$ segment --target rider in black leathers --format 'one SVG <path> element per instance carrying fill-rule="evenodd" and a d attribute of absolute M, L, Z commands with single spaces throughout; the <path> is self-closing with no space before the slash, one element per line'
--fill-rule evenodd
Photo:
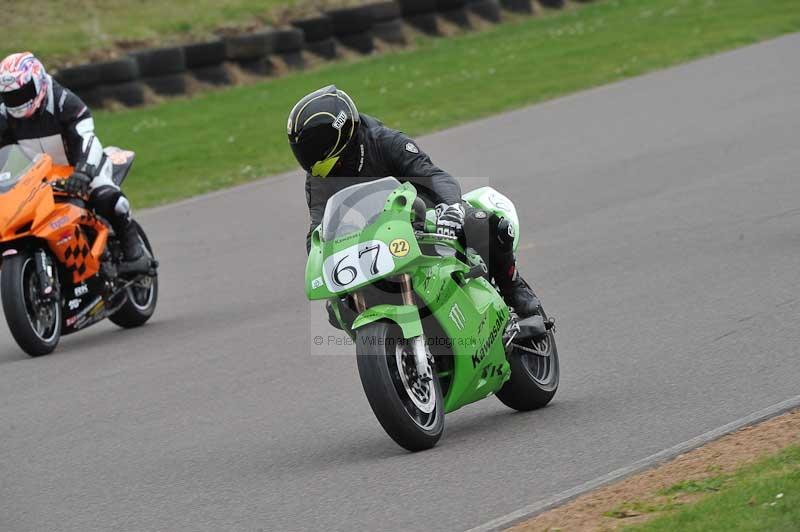
<path fill-rule="evenodd" d="M 481 254 L 505 301 L 522 318 L 538 313 L 540 306 L 538 298 L 517 272 L 513 246 L 513 227 L 507 220 L 463 204 L 459 181 L 433 163 L 428 155 L 420 149 L 417 143 L 401 132 L 386 127 L 376 119 L 358 112 L 354 103 L 346 93 L 331 85 L 304 96 L 291 111 L 288 124 L 288 134 L 290 145 L 299 163 L 307 172 L 305 189 L 311 222 L 306 244 L 309 250 L 311 232 L 321 223 L 326 203 L 330 196 L 347 186 L 389 176 L 411 182 L 426 201 L 437 208 L 437 233 L 461 238 Z"/>

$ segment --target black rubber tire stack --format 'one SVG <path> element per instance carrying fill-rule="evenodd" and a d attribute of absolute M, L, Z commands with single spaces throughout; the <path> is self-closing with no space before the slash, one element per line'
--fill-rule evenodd
<path fill-rule="evenodd" d="M 130 107 L 139 106 L 145 103 L 144 86 L 139 81 L 140 72 L 137 62 L 128 56 L 119 59 L 98 63 L 91 65 L 96 69 L 98 78 L 98 85 L 95 90 L 96 101 L 103 102 L 113 100 Z"/>
<path fill-rule="evenodd" d="M 187 93 L 186 64 L 185 52 L 183 47 L 176 46 L 144 50 L 133 52 L 129 55 L 135 59 L 139 67 L 140 74 L 144 83 L 159 95 L 173 96 Z"/>
<path fill-rule="evenodd" d="M 374 42 L 372 30 L 373 23 L 371 6 L 364 5 L 352 7 L 335 9 L 326 12 L 332 21 L 334 36 L 345 46 L 363 54 L 368 54 L 374 50 Z"/>
<path fill-rule="evenodd" d="M 497 23 L 501 22 L 501 8 L 499 0 L 469 0 L 467 6 L 468 10 L 485 20 L 493 23 Z"/>
<path fill-rule="evenodd" d="M 301 69 L 305 67 L 305 61 L 301 52 L 305 47 L 305 40 L 303 30 L 293 27 L 289 27 L 276 30 L 274 50 L 291 69 Z"/>
<path fill-rule="evenodd" d="M 434 36 L 439 35 L 440 33 L 435 13 L 437 8 L 437 0 L 398 0 L 405 21 L 416 29 L 426 34 Z"/>
<path fill-rule="evenodd" d="M 226 53 L 227 59 L 235 62 L 245 70 L 253 74 L 262 75 L 269 75 L 273 73 L 274 67 L 269 57 L 274 50 L 275 30 L 267 29 L 252 33 L 225 37 Z"/>
<path fill-rule="evenodd" d="M 215 85 L 227 85 L 233 83 L 229 73 L 223 64 L 226 58 L 226 44 L 221 40 L 217 39 L 211 41 L 191 44 L 184 46 L 184 50 L 186 65 L 189 71 L 194 77 L 203 82 Z"/>
<path fill-rule="evenodd" d="M 402 12 L 399 4 L 392 0 L 369 5 L 372 11 L 373 25 L 372 30 L 375 37 L 380 39 L 385 42 L 397 45 L 404 45 L 408 43 L 403 29 Z"/>
<path fill-rule="evenodd" d="M 332 59 L 336 57 L 337 53 L 336 43 L 333 38 L 333 25 L 331 19 L 325 14 L 293 21 L 290 23 L 295 27 L 301 29 L 304 33 L 306 48 L 313 53 L 327 59 Z"/>
<path fill-rule="evenodd" d="M 437 0 L 437 10 L 444 19 L 463 28 L 472 28 L 467 14 L 466 7 L 467 0 Z"/>
<path fill-rule="evenodd" d="M 502 7 L 507 10 L 512 12 L 519 13 L 529 14 L 533 13 L 533 7 L 530 0 L 500 0 Z"/>
<path fill-rule="evenodd" d="M 97 87 L 99 83 L 99 72 L 94 64 L 85 64 L 61 69 L 54 74 L 54 78 L 63 86 L 69 89 L 81 98 L 85 103 L 91 107 L 95 107 L 101 103 L 97 96 Z"/>

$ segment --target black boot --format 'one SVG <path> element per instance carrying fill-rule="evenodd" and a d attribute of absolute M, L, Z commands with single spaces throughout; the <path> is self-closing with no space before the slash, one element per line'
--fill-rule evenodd
<path fill-rule="evenodd" d="M 118 267 L 118 272 L 122 274 L 141 273 L 146 273 L 150 270 L 151 264 L 150 258 L 145 251 L 143 244 L 137 230 L 136 226 L 129 217 L 120 229 L 118 236 L 123 252 L 123 260 Z"/>
<path fill-rule="evenodd" d="M 541 304 L 538 298 L 525 280 L 515 272 L 511 280 L 504 283 L 499 283 L 500 292 L 507 305 L 513 308 L 515 313 L 522 319 L 526 318 L 535 314 L 539 314 Z"/>
<path fill-rule="evenodd" d="M 500 293 L 507 305 L 513 308 L 520 320 L 540 313 L 540 302 L 530 287 L 519 275 L 516 268 L 516 258 L 513 250 L 514 236 L 514 228 L 510 220 L 492 215 L 488 220 L 490 238 L 481 238 L 482 234 L 476 234 L 473 229 L 473 243 L 485 242 L 489 246 L 483 246 L 484 251 L 480 253 L 487 263 L 490 275 L 494 278 Z M 485 215 L 481 217 L 476 217 L 473 209 L 467 218 L 469 222 L 473 217 L 479 220 L 485 219 Z M 475 224 L 473 219 L 473 226 L 481 223 Z"/>
<path fill-rule="evenodd" d="M 540 301 L 526 281 L 517 272 L 515 266 L 511 266 L 513 272 L 506 282 L 498 282 L 499 290 L 505 302 L 518 316 L 520 338 L 524 337 L 535 342 L 539 341 L 546 337 L 547 332 L 552 325 L 548 326 L 543 320 Z"/>
<path fill-rule="evenodd" d="M 540 301 L 528 284 L 519 274 L 516 267 L 516 257 L 511 249 L 501 250 L 494 255 L 491 273 L 497 284 L 500 293 L 508 306 L 512 307 L 520 320 L 539 313 Z"/>

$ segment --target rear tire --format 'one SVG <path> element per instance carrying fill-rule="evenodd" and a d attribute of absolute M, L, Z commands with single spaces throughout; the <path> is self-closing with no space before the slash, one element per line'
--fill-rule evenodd
<path fill-rule="evenodd" d="M 409 395 L 408 387 L 400 376 L 400 371 L 407 371 L 402 368 L 398 369 L 397 358 L 410 357 L 413 363 L 413 355 L 403 353 L 410 348 L 395 324 L 383 322 L 374 322 L 356 330 L 357 361 L 360 378 L 369 403 L 380 424 L 391 438 L 400 446 L 410 451 L 414 452 L 432 448 L 438 441 L 442 434 L 444 426 L 444 413 L 441 386 L 436 375 L 428 385 L 433 392 L 423 404 L 423 408 L 427 409 L 433 407 L 427 414 L 417 406 Z M 435 404 L 430 405 L 431 398 Z M 398 348 L 402 352 L 398 355 Z"/>
<path fill-rule="evenodd" d="M 35 296 L 39 286 L 33 252 L 23 251 L 18 254 L 8 257 L 3 261 L 0 288 L 4 313 L 9 329 L 18 345 L 30 356 L 35 357 L 51 353 L 59 343 L 63 317 L 59 292 L 56 288 L 55 301 L 41 305 Z"/>
<path fill-rule="evenodd" d="M 108 317 L 111 322 L 123 328 L 134 328 L 142 325 L 150 319 L 156 309 L 158 294 L 158 275 L 151 277 L 143 275 L 141 281 L 127 288 L 126 301 L 118 310 Z M 154 258 L 152 248 L 148 239 L 142 228 L 137 222 L 133 221 L 148 253 Z"/>
<path fill-rule="evenodd" d="M 520 411 L 529 411 L 543 407 L 550 402 L 558 389 L 560 373 L 558 354 L 554 334 L 550 329 L 545 339 L 535 344 L 529 341 L 525 344 L 549 355 L 545 357 L 527 352 L 520 349 L 514 349 L 508 358 L 511 369 L 511 377 L 496 394 L 497 398 L 508 407 Z M 547 318 L 542 309 L 543 318 Z"/>

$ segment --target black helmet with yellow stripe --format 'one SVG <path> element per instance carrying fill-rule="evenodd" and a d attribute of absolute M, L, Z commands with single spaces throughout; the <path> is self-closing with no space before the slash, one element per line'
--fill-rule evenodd
<path fill-rule="evenodd" d="M 294 106 L 290 113 L 287 127 L 289 143 L 298 162 L 305 170 L 315 176 L 326 177 L 338 162 L 356 134 L 360 119 L 355 105 L 352 100 L 344 91 L 337 89 L 335 85 L 329 85 L 305 96 Z"/>

